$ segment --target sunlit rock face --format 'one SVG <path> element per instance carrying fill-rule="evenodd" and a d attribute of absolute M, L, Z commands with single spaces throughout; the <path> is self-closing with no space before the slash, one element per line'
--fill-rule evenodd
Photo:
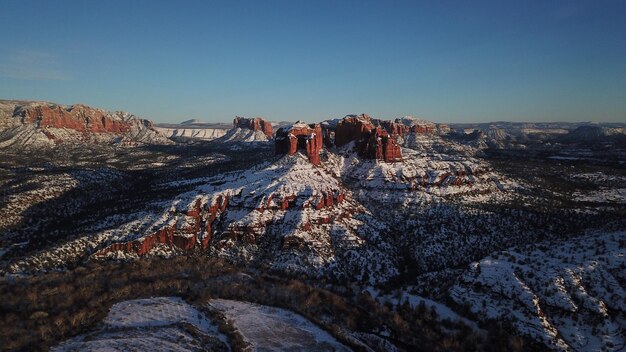
<path fill-rule="evenodd" d="M 323 136 L 322 129 L 320 124 L 307 124 L 299 120 L 297 123 L 289 127 L 279 129 L 276 134 L 275 142 L 276 154 L 284 154 L 293 155 L 300 149 L 306 154 L 310 162 L 316 165 L 320 165 L 319 153 L 323 146 Z"/>
<path fill-rule="evenodd" d="M 353 141 L 358 148 L 359 155 L 366 158 L 380 160 L 387 162 L 392 162 L 402 160 L 401 150 L 395 140 L 395 135 L 389 133 L 384 127 L 376 127 L 371 119 L 368 115 L 362 114 L 360 115 L 347 115 L 342 121 L 338 123 L 335 133 L 335 145 L 339 147 L 343 146 Z M 400 130 L 399 124 L 392 123 L 387 121 L 390 128 Z"/>
<path fill-rule="evenodd" d="M 173 143 L 155 129 L 152 122 L 138 117 L 130 113 L 119 111 L 112 112 L 80 104 L 67 106 L 52 103 L 32 101 L 0 100 L 0 148 L 7 147 L 19 148 L 28 147 L 50 147 L 61 144 L 111 144 L 123 146 L 133 146 L 145 144 L 170 144 Z"/>
<path fill-rule="evenodd" d="M 269 138 L 273 138 L 273 129 L 271 123 L 260 117 L 254 118 L 236 117 L 233 121 L 233 128 L 243 128 L 250 129 L 254 131 L 261 131 Z"/>
<path fill-rule="evenodd" d="M 92 108 L 81 104 L 78 104 L 65 108 L 58 106 L 53 107 L 45 105 L 25 108 L 16 112 L 22 119 L 24 123 L 36 124 L 40 127 L 63 128 L 75 130 L 81 132 L 106 133 L 125 133 L 130 131 L 131 123 L 122 119 L 115 115 L 109 114 L 102 110 Z M 150 121 L 142 121 L 147 127 L 151 127 Z"/>

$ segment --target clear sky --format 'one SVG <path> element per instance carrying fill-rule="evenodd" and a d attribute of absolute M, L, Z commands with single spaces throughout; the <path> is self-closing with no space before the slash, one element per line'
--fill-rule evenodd
<path fill-rule="evenodd" d="M 125 110 L 158 122 L 176 122 L 192 118 L 210 121 L 231 121 L 234 115 L 263 116 L 273 120 L 319 121 L 352 113 L 365 113 L 387 119 L 410 114 L 439 122 L 516 121 L 626 121 L 626 1 L 529 1 L 312 1 L 110 1 L 52 1 L 0 0 L 0 99 L 46 100 L 64 104 L 81 103 L 113 110 Z"/>

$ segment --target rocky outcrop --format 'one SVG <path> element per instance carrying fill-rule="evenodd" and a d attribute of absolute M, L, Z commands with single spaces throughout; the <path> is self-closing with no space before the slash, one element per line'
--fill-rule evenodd
<path fill-rule="evenodd" d="M 394 162 L 402 160 L 401 149 L 394 139 L 388 134 L 386 130 L 381 127 L 377 127 L 369 131 L 369 136 L 361 141 L 359 147 L 359 153 L 363 156 L 370 159 L 383 160 L 386 162 Z"/>
<path fill-rule="evenodd" d="M 273 129 L 271 123 L 260 117 L 254 118 L 237 117 L 233 120 L 233 128 L 241 128 L 250 129 L 254 131 L 261 131 L 269 138 L 273 138 Z"/>
<path fill-rule="evenodd" d="M 373 124 L 381 127 L 385 129 L 390 135 L 396 136 L 403 136 L 411 132 L 411 127 L 401 123 L 388 120 L 373 120 Z"/>
<path fill-rule="evenodd" d="M 380 160 L 387 162 L 393 162 L 402 160 L 401 150 L 395 139 L 395 135 L 390 135 L 385 128 L 375 126 L 372 120 L 368 115 L 363 114 L 361 115 L 348 115 L 338 124 L 335 133 L 335 146 L 340 147 L 354 141 L 360 155 L 366 158 Z M 401 128 L 390 122 L 389 126 L 395 128 Z"/>
<path fill-rule="evenodd" d="M 353 141 L 359 142 L 365 138 L 368 138 L 371 130 L 374 129 L 370 116 L 362 113 L 361 115 L 349 115 L 343 118 L 337 125 L 335 133 L 335 144 L 337 147 L 341 147 Z"/>
<path fill-rule="evenodd" d="M 322 129 L 320 124 L 307 124 L 299 120 L 296 124 L 286 128 L 281 128 L 277 131 L 275 141 L 276 154 L 285 154 L 292 155 L 296 153 L 296 151 L 301 150 L 306 154 L 312 164 L 319 165 L 321 164 L 319 153 L 323 146 L 323 136 Z"/>
<path fill-rule="evenodd" d="M 177 214 L 174 220 L 153 233 L 133 241 L 113 243 L 107 247 L 95 253 L 95 257 L 102 257 L 110 253 L 121 251 L 125 253 L 133 253 L 139 256 L 146 255 L 158 245 L 164 245 L 177 248 L 183 250 L 193 250 L 194 248 L 207 249 L 211 238 L 213 222 L 225 211 L 229 203 L 229 195 L 224 196 L 220 195 L 216 199 L 215 203 L 203 207 L 199 199 L 184 214 Z"/>

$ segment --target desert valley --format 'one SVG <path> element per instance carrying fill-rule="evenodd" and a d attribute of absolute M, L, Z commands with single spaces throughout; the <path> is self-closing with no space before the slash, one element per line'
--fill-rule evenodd
<path fill-rule="evenodd" d="M 112 112 L 80 104 L 68 106 L 38 101 L 1 100 L 0 105 L 0 259 L 0 345 L 7 350 L 96 350 L 100 348 L 143 350 L 157 345 L 166 350 L 357 350 L 361 351 L 464 350 L 500 350 L 619 351 L 625 349 L 626 309 L 626 123 L 437 123 L 409 116 L 386 119 L 361 114 L 286 122 L 254 117 L 235 117 L 232 123 L 207 123 L 197 120 L 162 125 L 126 112 Z"/>

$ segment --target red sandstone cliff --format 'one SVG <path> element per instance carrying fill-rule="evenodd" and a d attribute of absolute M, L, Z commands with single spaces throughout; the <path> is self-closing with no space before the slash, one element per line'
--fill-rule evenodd
<path fill-rule="evenodd" d="M 340 147 L 352 141 L 360 141 L 365 138 L 369 137 L 370 132 L 374 127 L 369 116 L 365 114 L 359 115 L 348 115 L 338 124 L 335 133 L 335 146 Z"/>
<path fill-rule="evenodd" d="M 153 127 L 152 122 L 137 118 L 131 114 L 123 112 L 110 112 L 80 104 L 65 106 L 43 102 L 15 101 L 0 101 L 0 132 L 4 132 L 4 145 L 15 146 L 49 146 L 62 143 L 114 143 L 118 145 L 136 145 L 140 143 L 157 144 L 168 144 L 172 142 L 164 136 L 159 134 Z"/>
<path fill-rule="evenodd" d="M 308 125 L 300 121 L 288 128 L 282 128 L 277 131 L 275 141 L 276 154 L 287 154 L 291 155 L 295 154 L 298 149 L 303 150 L 312 164 L 319 165 L 321 162 L 319 157 L 319 153 L 323 146 L 323 138 L 322 129 L 320 124 L 314 124 Z"/>
<path fill-rule="evenodd" d="M 393 132 L 391 136 L 383 127 L 375 127 L 371 119 L 368 115 L 363 114 L 361 115 L 348 115 L 338 124 L 335 133 L 335 145 L 340 147 L 352 141 L 355 141 L 359 154 L 364 157 L 371 159 L 382 160 L 386 162 L 391 162 L 400 161 L 402 157 L 400 148 L 393 137 Z M 399 128 L 392 123 L 388 126 Z"/>
<path fill-rule="evenodd" d="M 354 141 L 361 156 L 372 159 L 382 160 L 386 162 L 400 161 L 402 157 L 400 148 L 394 139 L 395 134 L 390 135 L 384 128 L 375 126 L 368 115 L 349 115 L 337 124 L 334 133 L 334 144 L 338 147 L 344 146 L 350 142 Z M 324 132 L 320 124 L 312 124 L 308 125 L 300 121 L 288 128 L 282 128 L 277 131 L 275 142 L 276 153 L 293 155 L 299 149 L 304 151 L 312 164 L 320 165 L 319 153 L 325 144 L 327 148 L 332 146 L 332 132 L 327 128 Z"/>
<path fill-rule="evenodd" d="M 261 131 L 269 138 L 273 138 L 273 129 L 271 123 L 270 123 L 264 119 L 259 117 L 255 118 L 235 117 L 233 124 L 234 128 L 243 128 L 250 129 L 254 131 Z"/>
<path fill-rule="evenodd" d="M 146 255 L 158 244 L 173 246 L 183 250 L 191 250 L 195 248 L 207 249 L 212 235 L 212 223 L 227 209 L 229 202 L 229 195 L 224 196 L 220 195 L 217 198 L 215 203 L 203 207 L 199 200 L 183 214 L 178 214 L 175 221 L 161 228 L 153 233 L 133 241 L 114 243 L 96 253 L 95 256 L 104 256 L 111 252 L 115 252 L 120 251 L 130 253 L 134 253 L 140 256 Z"/>
<path fill-rule="evenodd" d="M 40 127 L 65 128 L 75 130 L 81 132 L 104 133 L 124 133 L 130 131 L 130 123 L 119 119 L 115 119 L 110 115 L 101 110 L 78 104 L 79 105 L 73 105 L 68 108 L 64 108 L 60 106 L 49 106 L 45 105 L 27 108 L 17 112 L 22 118 L 22 122 L 36 124 Z"/>

